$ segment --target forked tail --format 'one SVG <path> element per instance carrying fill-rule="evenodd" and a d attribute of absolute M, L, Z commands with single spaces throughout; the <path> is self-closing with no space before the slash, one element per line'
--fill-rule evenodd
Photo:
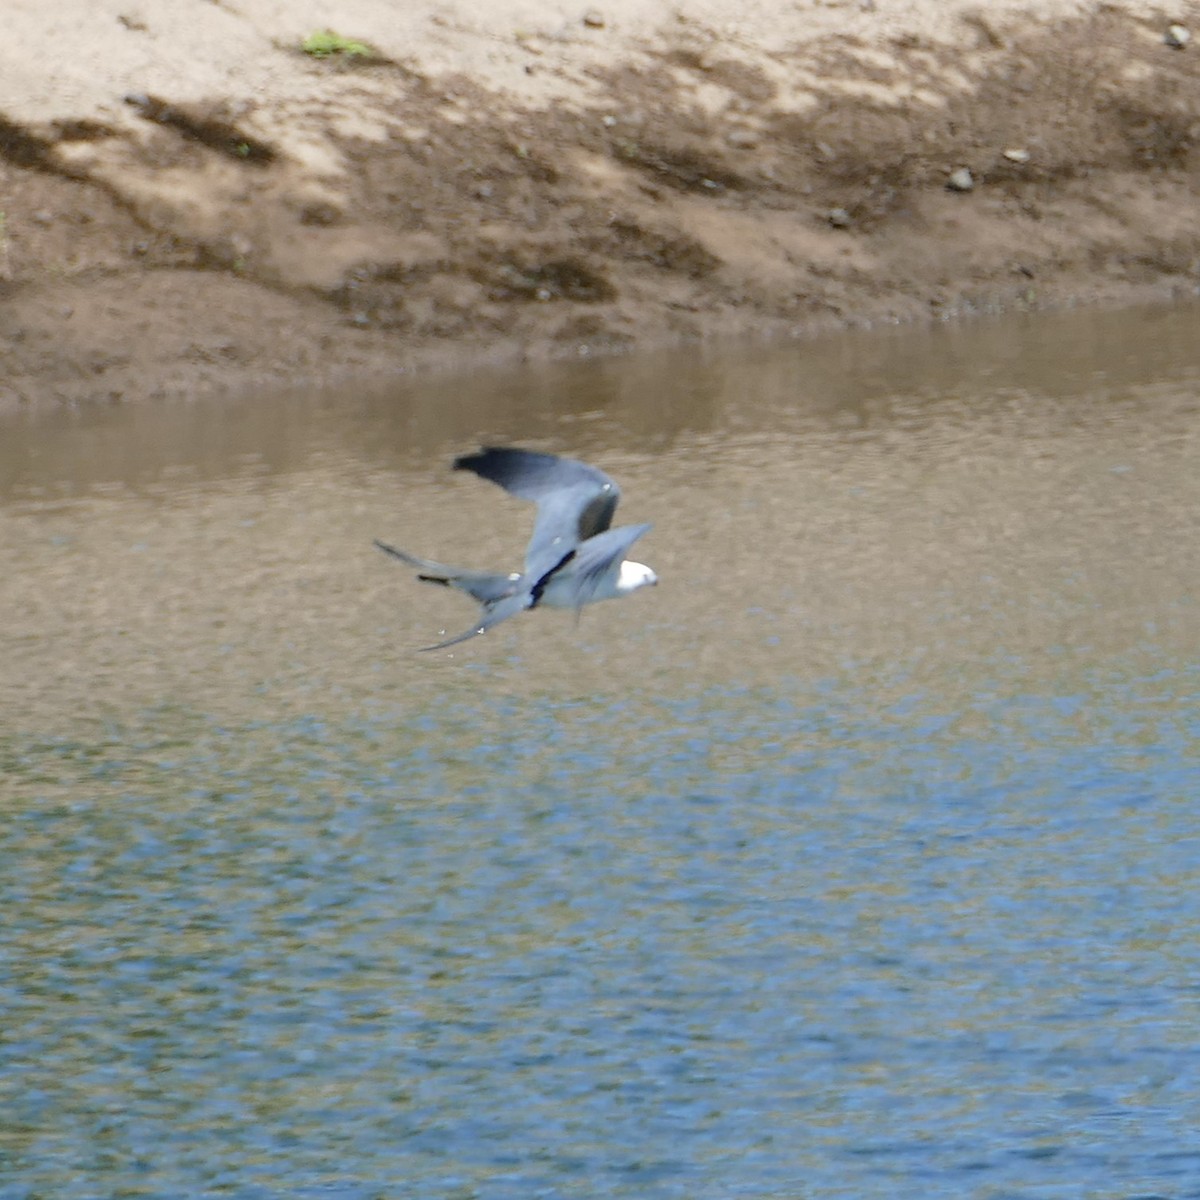
<path fill-rule="evenodd" d="M 520 576 L 509 575 L 451 566 L 416 556 L 375 539 L 374 545 L 384 552 L 416 570 L 420 580 L 452 588 L 464 592 L 486 608 L 490 607 L 517 593 Z"/>

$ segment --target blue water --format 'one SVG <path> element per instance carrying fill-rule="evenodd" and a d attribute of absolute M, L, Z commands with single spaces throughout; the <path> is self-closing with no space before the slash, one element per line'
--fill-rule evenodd
<path fill-rule="evenodd" d="M 1063 317 L 663 364 L 610 361 L 528 375 L 414 383 L 399 391 L 78 413 L 0 430 L 0 1200 L 220 1197 L 254 1200 L 842 1200 L 1131 1200 L 1200 1198 L 1200 497 L 1196 312 Z M 475 440 L 528 442 L 591 456 L 620 479 L 624 517 L 656 524 L 640 546 L 662 586 L 583 616 L 530 613 L 447 655 L 412 653 L 470 618 L 460 598 L 422 587 L 370 548 L 372 537 L 503 566 L 527 532 L 528 513 L 446 469 Z"/>
<path fill-rule="evenodd" d="M 1125 677 L 1110 664 L 1073 694 L 1032 696 L 1004 686 L 951 714 L 918 692 L 882 707 L 847 683 L 566 702 L 532 695 L 466 715 L 456 697 L 414 715 L 378 706 L 351 719 L 219 728 L 195 714 L 158 713 L 103 744 L 6 745 L 7 772 L 28 781 L 29 802 L 8 813 L 0 845 L 4 1024 L 0 1050 L 0 1195 L 448 1197 L 1200 1196 L 1200 878 L 1198 670 L 1166 666 L 1150 677 Z"/>

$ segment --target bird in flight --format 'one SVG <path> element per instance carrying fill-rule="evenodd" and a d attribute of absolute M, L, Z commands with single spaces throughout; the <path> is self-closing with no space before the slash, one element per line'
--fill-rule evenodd
<path fill-rule="evenodd" d="M 541 606 L 581 609 L 585 604 L 622 596 L 659 581 L 650 567 L 624 558 L 633 543 L 650 529 L 649 524 L 610 528 L 620 496 L 616 483 L 598 468 L 572 459 L 515 448 L 491 447 L 455 459 L 454 468 L 469 471 L 494 483 L 516 497 L 536 503 L 537 512 L 522 572 L 503 574 L 456 567 L 421 558 L 376 540 L 376 547 L 418 571 L 418 579 L 463 591 L 483 606 L 479 620 L 465 632 L 423 650 L 441 650 L 481 634 L 512 615 Z"/>

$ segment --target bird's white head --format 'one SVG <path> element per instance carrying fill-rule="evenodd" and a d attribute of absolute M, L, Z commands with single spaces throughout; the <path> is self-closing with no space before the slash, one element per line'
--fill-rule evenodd
<path fill-rule="evenodd" d="M 658 581 L 656 573 L 649 567 L 641 563 L 630 560 L 624 560 L 621 565 L 617 582 L 617 594 L 626 594 L 646 586 L 656 585 Z"/>

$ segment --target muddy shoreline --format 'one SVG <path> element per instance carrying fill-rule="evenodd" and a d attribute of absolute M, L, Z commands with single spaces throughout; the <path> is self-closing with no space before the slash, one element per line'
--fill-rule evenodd
<path fill-rule="evenodd" d="M 458 30 L 427 15 L 438 42 L 392 45 L 366 5 L 339 15 L 373 54 L 312 56 L 299 50 L 294 30 L 260 27 L 269 78 L 243 72 L 241 89 L 178 76 L 178 95 L 146 88 L 146 48 L 163 58 L 175 33 L 120 5 L 92 4 L 89 19 L 110 21 L 114 60 L 140 46 L 143 57 L 89 91 L 0 92 L 0 411 L 65 403 L 118 402 L 542 357 L 609 353 L 723 337 L 791 337 L 844 325 L 927 321 L 978 313 L 1195 295 L 1200 278 L 1200 48 L 1171 33 L 1189 29 L 1195 7 L 1068 5 L 1047 20 L 998 5 L 999 17 L 948 4 L 936 28 L 879 4 L 824 7 L 799 40 L 771 25 L 769 4 L 752 10 L 773 33 L 717 25 L 675 7 L 647 31 L 615 5 L 565 13 L 548 29 Z"/>

